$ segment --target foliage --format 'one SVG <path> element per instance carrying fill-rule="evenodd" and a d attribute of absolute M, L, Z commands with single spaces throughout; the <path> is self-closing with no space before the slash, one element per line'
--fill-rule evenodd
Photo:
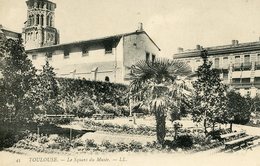
<path fill-rule="evenodd" d="M 74 115 L 77 115 L 79 117 L 91 117 L 95 112 L 96 114 L 96 106 L 93 100 L 87 97 L 86 97 L 81 100 L 79 105 L 77 109 L 76 108 L 77 112 L 76 114 L 74 111 Z"/>
<path fill-rule="evenodd" d="M 207 132 L 206 127 L 207 129 L 208 123 L 213 123 L 213 127 L 215 123 L 220 121 L 224 115 L 226 110 L 226 91 L 227 87 L 223 84 L 221 82 L 219 75 L 219 71 L 211 68 L 212 64 L 213 63 L 208 61 L 208 54 L 206 50 L 203 50 L 201 55 L 203 59 L 203 64 L 199 67 L 197 71 L 198 79 L 194 82 L 193 83 L 194 90 L 193 105 L 192 115 L 195 122 L 199 122 L 204 121 L 204 127 L 205 133 Z"/>
<path fill-rule="evenodd" d="M 105 112 L 103 113 L 107 113 L 117 115 L 119 114 L 114 106 L 110 103 L 105 103 L 102 107 L 101 105 L 101 110 Z"/>
<path fill-rule="evenodd" d="M 41 113 L 54 114 L 58 114 L 62 112 L 60 107 L 59 106 L 59 98 L 58 100 L 59 89 L 58 84 L 55 77 L 56 75 L 53 70 L 54 70 L 54 68 L 50 66 L 48 61 L 46 61 L 46 63 L 43 67 L 43 68 L 42 72 L 38 75 L 37 80 L 37 85 L 35 88 L 35 90 L 37 93 L 35 97 L 37 100 L 38 98 L 40 114 Z"/>
<path fill-rule="evenodd" d="M 129 149 L 132 151 L 140 151 L 138 150 L 142 149 L 142 143 L 137 141 L 132 140 L 129 145 Z"/>
<path fill-rule="evenodd" d="M 227 106 L 227 110 L 226 119 L 227 119 L 229 123 L 244 124 L 248 123 L 250 119 L 250 115 L 252 111 L 252 105 L 253 107 L 252 99 L 248 96 L 244 97 L 239 93 L 233 92 L 235 91 L 230 91 L 227 95 L 228 99 Z"/>
<path fill-rule="evenodd" d="M 85 142 L 85 146 L 88 147 L 97 147 L 97 145 L 93 139 L 87 139 Z"/>
<path fill-rule="evenodd" d="M 118 111 L 119 111 L 121 115 L 125 116 L 129 116 L 130 114 L 130 110 L 128 106 L 118 106 Z"/>
<path fill-rule="evenodd" d="M 132 66 L 130 76 L 131 81 L 130 86 L 130 96 L 133 101 L 138 102 L 151 108 L 152 113 L 154 113 L 156 118 L 157 141 L 162 145 L 164 144 L 164 140 L 166 133 L 165 122 L 166 114 L 168 107 L 169 103 L 173 102 L 181 88 L 177 84 L 178 77 L 188 74 L 190 71 L 186 64 L 182 62 L 178 61 L 171 60 L 165 59 L 156 59 L 153 61 L 148 61 L 140 60 L 136 65 Z"/>
<path fill-rule="evenodd" d="M 182 128 L 183 125 L 182 124 L 178 122 L 174 122 L 173 124 L 174 132 L 174 139 L 175 141 L 178 137 L 178 130 Z"/>
<path fill-rule="evenodd" d="M 178 147 L 183 148 L 191 148 L 193 144 L 193 140 L 192 136 L 191 136 L 187 134 L 183 135 L 179 135 L 176 140 L 176 143 Z"/>
<path fill-rule="evenodd" d="M 85 123 L 85 127 L 89 129 L 98 130 L 114 133 L 119 133 L 134 134 L 151 135 L 155 135 L 156 130 L 155 129 L 154 127 L 145 126 L 143 125 L 135 127 L 131 126 L 125 124 L 121 126 L 122 125 L 118 125 L 110 123 L 102 123 L 91 121 L 86 121 Z"/>
<path fill-rule="evenodd" d="M 82 97 L 87 96 L 94 102 L 99 104 L 102 105 L 106 103 L 111 103 L 113 106 L 118 105 L 128 105 L 128 96 L 126 95 L 127 91 L 127 86 L 125 85 L 106 82 L 92 81 L 81 79 L 57 78 L 60 86 L 61 97 L 64 103 L 66 103 L 72 101 L 77 101 L 77 99 Z"/>
<path fill-rule="evenodd" d="M 1 47 L 4 46 L 4 55 L 1 55 L 1 57 L 4 57 L 1 61 L 0 69 L 3 77 L 0 81 L 1 97 L 1 111 L 3 115 L 1 120 L 2 122 L 7 120 L 7 116 L 11 121 L 19 121 L 23 123 L 29 121 L 33 117 L 33 113 L 37 104 L 37 102 L 34 97 L 37 92 L 33 88 L 36 84 L 36 71 L 31 62 L 27 57 L 21 39 L 15 41 L 11 39 L 9 39 L 0 42 Z M 3 54 L 3 52 L 0 53 Z"/>

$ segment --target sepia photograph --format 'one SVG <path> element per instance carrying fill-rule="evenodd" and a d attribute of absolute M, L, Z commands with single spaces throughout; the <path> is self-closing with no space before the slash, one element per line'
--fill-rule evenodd
<path fill-rule="evenodd" d="M 248 166 L 260 166 L 260 9 L 260 0 L 90 0 L 0 0 L 0 166 L 154 166 Z"/>

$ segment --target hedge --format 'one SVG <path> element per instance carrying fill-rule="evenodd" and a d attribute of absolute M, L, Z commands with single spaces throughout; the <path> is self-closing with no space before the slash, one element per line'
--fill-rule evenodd
<path fill-rule="evenodd" d="M 61 97 L 64 98 L 76 95 L 79 95 L 83 93 L 88 95 L 92 100 L 100 105 L 107 103 L 111 103 L 112 105 L 116 105 L 116 104 L 121 106 L 125 105 L 129 105 L 128 103 L 127 90 L 128 86 L 127 85 L 111 83 L 107 82 L 95 81 L 91 81 L 83 79 L 58 78 L 57 79 L 60 89 Z"/>

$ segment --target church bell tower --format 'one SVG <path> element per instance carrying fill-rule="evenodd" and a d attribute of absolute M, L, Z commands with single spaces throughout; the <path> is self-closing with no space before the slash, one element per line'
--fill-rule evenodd
<path fill-rule="evenodd" d="M 27 20 L 23 29 L 23 35 L 24 45 L 26 50 L 31 49 L 59 44 L 59 34 L 56 28 L 55 27 L 54 21 L 55 15 L 56 4 L 50 1 L 46 0 L 28 0 L 26 1 L 27 7 Z"/>

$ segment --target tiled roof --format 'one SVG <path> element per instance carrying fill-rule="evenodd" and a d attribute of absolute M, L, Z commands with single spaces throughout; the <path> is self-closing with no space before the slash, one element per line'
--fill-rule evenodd
<path fill-rule="evenodd" d="M 42 51 L 54 49 L 54 50 L 60 48 L 68 46 L 79 46 L 83 44 L 87 44 L 101 42 L 107 40 L 117 40 L 121 39 L 121 37 L 135 34 L 139 34 L 143 33 L 147 35 L 149 38 L 154 44 L 158 49 L 159 51 L 160 49 L 150 37 L 145 31 L 136 31 L 134 32 L 120 34 L 98 38 L 86 40 L 72 42 L 68 43 L 64 43 L 56 45 L 50 46 L 46 46 L 38 48 L 27 50 L 25 51 L 27 52 L 31 52 Z"/>
<path fill-rule="evenodd" d="M 215 55 L 228 54 L 244 52 L 248 52 L 253 51 L 260 50 L 260 41 L 256 42 L 241 43 L 236 45 L 225 45 L 221 46 L 209 47 L 203 48 L 206 50 L 207 50 L 209 55 Z M 193 50 L 186 50 L 182 52 L 174 54 L 173 57 L 176 58 L 184 58 L 195 57 L 199 57 L 201 53 L 200 50 L 196 49 L 191 49 Z"/>

